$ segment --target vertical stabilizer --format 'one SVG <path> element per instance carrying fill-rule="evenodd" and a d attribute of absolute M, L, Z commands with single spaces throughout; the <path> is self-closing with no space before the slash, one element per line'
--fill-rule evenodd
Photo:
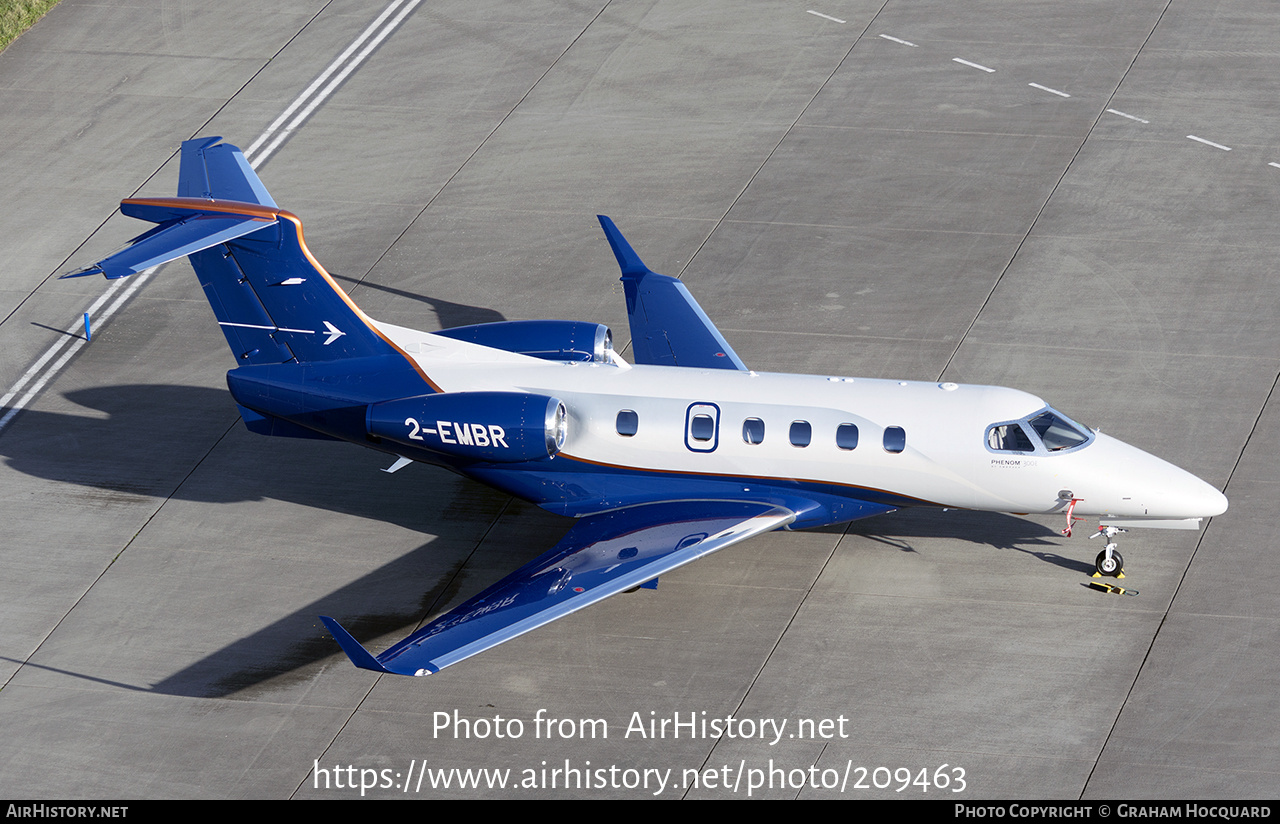
<path fill-rule="evenodd" d="M 220 142 L 221 137 L 209 137 L 186 141 L 182 145 L 178 191 L 178 197 L 226 200 L 259 204 L 273 208 L 277 206 L 238 147 Z"/>

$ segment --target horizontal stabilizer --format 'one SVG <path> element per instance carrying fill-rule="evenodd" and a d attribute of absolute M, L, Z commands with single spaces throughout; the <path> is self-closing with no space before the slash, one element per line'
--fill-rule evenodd
<path fill-rule="evenodd" d="M 185 216 L 174 217 L 130 242 L 129 246 L 94 265 L 61 277 L 65 278 L 101 274 L 110 279 L 124 277 L 195 253 L 274 225 L 277 218 L 264 216 L 205 211 L 198 207 L 206 202 L 197 200 L 189 202 L 196 208 L 176 209 L 171 207 L 166 211 L 173 213 L 185 212 Z"/>
<path fill-rule="evenodd" d="M 639 364 L 725 369 L 746 371 L 746 367 L 680 280 L 652 272 L 642 262 L 610 218 L 599 214 L 599 220 L 621 269 L 632 337 L 633 359 Z"/>
<path fill-rule="evenodd" d="M 680 501 L 644 505 L 581 518 L 556 547 L 374 658 L 333 620 L 322 618 L 355 665 L 365 669 L 409 675 L 427 675 L 616 594 L 639 587 L 667 572 L 721 548 L 792 523 L 795 513 L 772 504 L 734 501 Z"/>

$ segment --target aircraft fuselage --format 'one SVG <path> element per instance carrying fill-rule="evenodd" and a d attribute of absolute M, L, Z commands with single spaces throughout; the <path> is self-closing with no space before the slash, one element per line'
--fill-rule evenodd
<path fill-rule="evenodd" d="M 992 448 L 989 430 L 994 425 L 1025 420 L 1049 406 L 1033 394 L 1002 387 L 625 364 L 552 362 L 510 355 L 489 361 L 482 346 L 460 356 L 456 341 L 439 350 L 425 333 L 378 324 L 446 393 L 501 389 L 558 398 L 567 412 L 564 443 L 553 458 L 515 466 L 498 463 L 451 464 L 470 475 L 561 514 L 582 515 L 669 498 L 730 497 L 793 505 L 798 499 L 811 502 L 793 526 L 814 526 L 863 516 L 865 503 L 889 508 L 924 505 L 1020 513 L 1057 513 L 1077 498 L 1075 514 L 1147 520 L 1179 520 L 1220 514 L 1227 504 L 1221 493 L 1185 471 L 1114 438 L 1082 428 L 1084 443 L 1054 450 L 1033 435 L 1021 448 Z M 452 422 L 489 427 L 486 421 Z"/>

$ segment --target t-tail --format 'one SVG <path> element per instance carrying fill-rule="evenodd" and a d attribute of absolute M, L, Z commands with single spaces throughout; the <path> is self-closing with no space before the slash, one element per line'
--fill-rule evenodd
<path fill-rule="evenodd" d="M 437 390 L 409 357 L 388 339 L 318 262 L 306 245 L 301 222 L 294 214 L 279 208 L 238 148 L 212 136 L 183 142 L 177 198 L 130 198 L 120 202 L 122 214 L 158 224 L 112 256 L 65 277 L 101 274 L 110 279 L 131 275 L 188 256 L 239 367 L 228 374 L 228 382 L 250 429 L 268 434 L 345 437 L 352 426 L 363 426 L 363 408 L 371 399 L 426 394 Z M 336 414 L 339 409 L 350 409 L 350 415 Z"/>
<path fill-rule="evenodd" d="M 308 250 L 299 218 L 277 206 L 238 148 L 212 136 L 182 143 L 178 198 L 129 198 L 121 202 L 122 214 L 158 224 L 154 229 L 134 239 L 126 249 L 69 277 L 100 273 L 109 278 L 125 277 L 188 255 L 230 347 L 240 364 L 326 361 L 391 353 L 392 347 Z"/>

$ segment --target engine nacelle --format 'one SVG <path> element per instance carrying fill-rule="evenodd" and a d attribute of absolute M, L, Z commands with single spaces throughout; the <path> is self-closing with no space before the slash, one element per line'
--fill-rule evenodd
<path fill-rule="evenodd" d="M 553 397 L 519 392 L 462 392 L 417 396 L 368 405 L 366 424 L 369 435 L 445 455 L 486 462 L 523 462 L 547 459 L 558 453 L 565 443 L 567 414 L 564 404 Z"/>
<path fill-rule="evenodd" d="M 547 320 L 522 320 L 497 322 L 459 327 L 438 331 L 438 335 L 546 360 L 580 362 L 610 362 L 612 354 L 612 336 L 608 326 L 588 322 Z"/>

